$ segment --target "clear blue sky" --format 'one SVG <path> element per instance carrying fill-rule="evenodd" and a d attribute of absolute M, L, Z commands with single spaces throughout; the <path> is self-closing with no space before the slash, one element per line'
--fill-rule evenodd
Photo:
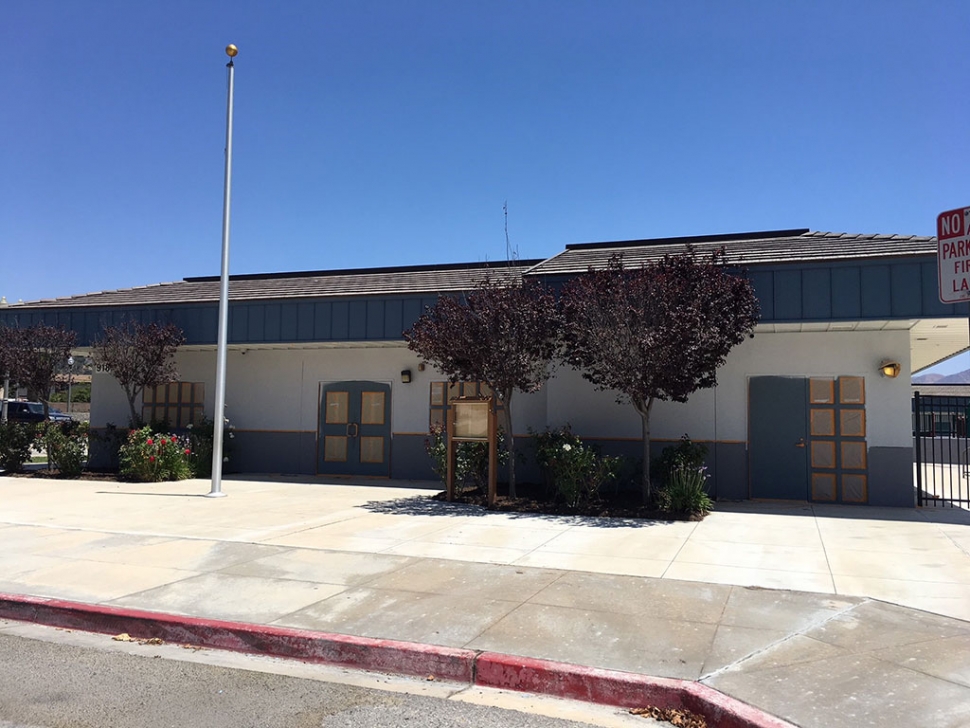
<path fill-rule="evenodd" d="M 522 258 L 552 256 L 566 243 L 798 227 L 848 232 L 933 234 L 937 212 L 970 203 L 966 172 L 970 158 L 970 61 L 965 38 L 970 16 L 969 2 L 670 2 L 589 0 L 277 2 L 6 0 L 0 32 L 0 296 L 28 300 L 219 274 L 227 43 L 237 43 L 231 272 L 244 273 L 505 259 L 502 204 L 508 200 L 510 238 Z"/>

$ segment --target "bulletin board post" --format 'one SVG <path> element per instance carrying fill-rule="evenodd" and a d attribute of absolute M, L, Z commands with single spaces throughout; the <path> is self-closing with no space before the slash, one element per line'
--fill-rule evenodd
<path fill-rule="evenodd" d="M 498 444 L 498 430 L 494 398 L 458 398 L 447 407 L 446 420 L 447 451 L 446 458 L 446 499 L 452 501 L 455 495 L 455 469 L 458 445 L 465 442 L 484 442 L 488 444 L 488 481 L 487 502 L 490 507 L 494 506 L 497 498 Z"/>

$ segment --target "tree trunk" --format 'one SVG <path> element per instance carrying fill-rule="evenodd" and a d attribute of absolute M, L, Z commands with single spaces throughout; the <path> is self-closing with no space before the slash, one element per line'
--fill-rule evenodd
<path fill-rule="evenodd" d="M 508 454 L 508 465 L 509 487 L 508 494 L 510 498 L 516 498 L 515 462 L 514 441 L 512 430 L 511 402 L 512 394 L 512 389 L 503 393 L 504 412 L 503 419 L 503 425 L 505 429 L 506 447 Z"/>
<path fill-rule="evenodd" d="M 635 408 L 641 417 L 642 431 L 643 470 L 642 477 L 642 494 L 643 504 L 646 506 L 650 505 L 652 493 L 652 487 L 650 473 L 651 456 L 650 415 L 654 399 L 650 398 L 645 406 L 641 403 L 634 403 Z"/>
<path fill-rule="evenodd" d="M 137 415 L 135 407 L 135 399 L 137 395 L 137 392 L 129 392 L 126 388 L 125 392 L 128 402 L 130 410 L 130 416 L 129 427 L 132 429 L 138 429 L 140 422 L 140 417 Z"/>

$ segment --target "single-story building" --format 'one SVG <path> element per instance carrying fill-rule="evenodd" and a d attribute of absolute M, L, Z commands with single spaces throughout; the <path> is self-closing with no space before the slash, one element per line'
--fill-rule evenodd
<path fill-rule="evenodd" d="M 433 478 L 424 446 L 430 425 L 441 420 L 447 401 L 459 391 L 405 347 L 402 334 L 439 295 L 471 290 L 486 276 L 539 279 L 554 285 L 605 263 L 618 253 L 629 267 L 681 252 L 690 243 L 700 254 L 723 247 L 730 263 L 746 270 L 761 303 L 761 319 L 753 338 L 736 347 L 718 374 L 718 387 L 696 392 L 687 403 L 657 402 L 651 426 L 657 451 L 686 434 L 708 445 L 713 492 L 721 499 L 759 498 L 910 506 L 914 501 L 910 374 L 968 348 L 968 304 L 942 304 L 937 295 L 936 238 L 898 235 L 860 235 L 797 230 L 570 245 L 548 260 L 243 275 L 231 276 L 226 412 L 235 428 L 234 468 L 252 472 L 374 476 L 408 479 Z M 105 326 L 128 319 L 175 322 L 187 340 L 176 355 L 181 381 L 145 394 L 142 414 L 183 425 L 202 412 L 213 417 L 219 278 L 204 277 L 163 284 L 11 305 L 0 310 L 0 323 L 27 325 L 41 321 L 74 329 L 83 350 Z M 637 453 L 641 423 L 632 406 L 615 403 L 615 393 L 597 391 L 574 370 L 559 367 L 541 392 L 515 395 L 513 427 L 516 437 L 568 424 L 582 438 L 600 443 L 605 452 Z M 91 420 L 94 427 L 127 422 L 127 404 L 120 387 L 108 373 L 93 377 Z"/>

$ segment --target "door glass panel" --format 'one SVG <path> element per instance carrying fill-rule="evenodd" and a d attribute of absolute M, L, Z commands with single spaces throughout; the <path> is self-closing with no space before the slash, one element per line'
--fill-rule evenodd
<path fill-rule="evenodd" d="M 813 441 L 811 444 L 811 464 L 813 468 L 835 468 L 835 441 Z"/>
<path fill-rule="evenodd" d="M 430 406 L 443 406 L 445 403 L 445 382 L 432 382 L 430 386 Z"/>
<path fill-rule="evenodd" d="M 820 474 L 816 473 L 812 475 L 812 496 L 813 500 L 835 500 L 835 474 Z"/>
<path fill-rule="evenodd" d="M 842 500 L 846 502 L 866 502 L 867 498 L 867 479 L 866 475 L 860 474 L 844 474 L 842 477 Z"/>
<path fill-rule="evenodd" d="M 449 403 L 460 396 L 461 389 L 461 385 L 458 383 L 448 383 L 447 396 Z"/>
<path fill-rule="evenodd" d="M 383 425 L 385 420 L 385 392 L 361 392 L 361 424 L 368 425 Z"/>
<path fill-rule="evenodd" d="M 848 469 L 862 470 L 866 469 L 866 442 L 848 441 L 841 442 L 841 468 Z"/>
<path fill-rule="evenodd" d="M 840 403 L 845 404 L 865 404 L 864 379 L 861 377 L 839 377 L 840 397 Z"/>
<path fill-rule="evenodd" d="M 348 421 L 348 405 L 349 399 L 348 392 L 344 391 L 328 391 L 326 394 L 326 403 L 325 422 L 328 424 L 346 424 Z"/>
<path fill-rule="evenodd" d="M 330 462 L 345 462 L 347 459 L 347 441 L 349 439 L 345 436 L 333 436 L 327 435 L 325 438 L 325 453 L 324 460 Z"/>
<path fill-rule="evenodd" d="M 829 404 L 834 403 L 834 380 L 830 379 L 811 378 L 810 383 L 810 402 L 813 404 Z"/>
<path fill-rule="evenodd" d="M 360 439 L 360 459 L 362 463 L 384 463 L 384 437 L 362 436 Z"/>
<path fill-rule="evenodd" d="M 811 413 L 811 436 L 835 436 L 835 417 L 833 409 L 812 408 Z"/>
<path fill-rule="evenodd" d="M 444 428 L 445 424 L 445 409 L 431 409 L 429 420 L 429 424 L 432 429 L 439 427 Z"/>
<path fill-rule="evenodd" d="M 840 436 L 862 437 L 866 436 L 865 413 L 863 409 L 844 409 L 840 411 Z"/>

